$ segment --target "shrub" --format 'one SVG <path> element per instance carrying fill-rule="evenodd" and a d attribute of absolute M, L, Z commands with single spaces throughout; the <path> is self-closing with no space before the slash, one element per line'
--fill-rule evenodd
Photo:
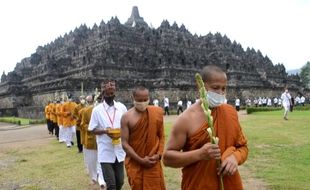
<path fill-rule="evenodd" d="M 258 112 L 273 111 L 277 111 L 282 109 L 282 107 L 248 107 L 246 108 L 247 114 L 250 114 L 254 112 Z"/>

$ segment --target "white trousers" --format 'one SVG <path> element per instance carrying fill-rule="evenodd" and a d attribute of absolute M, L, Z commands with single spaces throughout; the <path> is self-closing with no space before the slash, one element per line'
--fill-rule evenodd
<path fill-rule="evenodd" d="M 65 128 L 61 125 L 59 125 L 59 142 L 65 142 L 64 133 L 63 128 Z"/>
<path fill-rule="evenodd" d="M 288 113 L 290 109 L 290 105 L 283 105 L 284 109 L 284 117 L 287 118 Z"/>
<path fill-rule="evenodd" d="M 76 127 L 74 126 L 71 126 L 67 127 L 63 127 L 62 131 L 63 130 L 64 139 L 66 143 L 66 145 L 70 147 L 71 146 L 71 142 L 73 142 L 73 139 L 75 135 L 76 131 Z"/>
<path fill-rule="evenodd" d="M 94 150 L 88 149 L 84 147 L 83 152 L 85 152 L 84 156 L 84 160 L 86 164 L 86 168 L 88 169 L 88 173 L 92 181 L 98 181 L 99 185 L 106 185 L 106 183 L 103 177 L 103 173 L 102 172 L 100 163 L 97 160 L 97 150 Z"/>

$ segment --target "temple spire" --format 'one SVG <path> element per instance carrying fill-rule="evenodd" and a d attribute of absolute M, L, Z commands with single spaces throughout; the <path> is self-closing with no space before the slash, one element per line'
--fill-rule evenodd
<path fill-rule="evenodd" d="M 130 18 L 128 18 L 127 22 L 125 24 L 129 26 L 135 27 L 136 25 L 143 26 L 148 26 L 146 22 L 144 21 L 143 17 L 140 17 L 138 8 L 137 6 L 133 6 Z"/>

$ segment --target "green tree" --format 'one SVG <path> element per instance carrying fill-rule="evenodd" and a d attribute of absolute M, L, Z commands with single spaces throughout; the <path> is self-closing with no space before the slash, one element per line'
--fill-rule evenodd
<path fill-rule="evenodd" d="M 305 88 L 309 88 L 310 90 L 310 61 L 309 61 L 301 68 L 300 77 L 302 81 L 302 83 Z"/>

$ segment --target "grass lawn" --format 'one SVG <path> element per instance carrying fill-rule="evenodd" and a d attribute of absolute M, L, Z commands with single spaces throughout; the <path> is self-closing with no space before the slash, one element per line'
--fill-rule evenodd
<path fill-rule="evenodd" d="M 245 166 L 254 176 L 263 180 L 267 185 L 269 189 L 282 190 L 291 189 L 298 190 L 309 189 L 310 185 L 310 178 L 308 174 L 310 170 L 310 141 L 308 137 L 310 133 L 310 111 L 295 111 L 289 114 L 289 121 L 283 120 L 281 111 L 275 111 L 273 112 L 258 112 L 241 118 L 241 124 L 248 139 L 250 152 L 248 159 Z M 83 162 L 83 155 L 77 153 L 77 148 L 67 149 L 65 145 L 57 142 L 53 139 L 50 143 L 29 149 L 16 148 L 0 152 L 0 189 L 23 189 L 28 190 L 51 189 L 67 190 L 80 189 L 82 190 L 91 189 Z M 164 168 L 167 189 L 174 190 L 180 189 L 180 182 L 181 174 L 180 169 Z M 171 122 L 165 124 L 166 137 L 167 142 L 171 126 Z M 125 178 L 124 190 L 130 189 Z"/>
<path fill-rule="evenodd" d="M 36 124 L 41 124 L 46 122 L 45 119 L 29 119 L 25 118 L 13 117 L 0 117 L 0 122 L 3 122 L 17 124 L 21 125 Z"/>
<path fill-rule="evenodd" d="M 309 175 L 310 167 L 310 142 L 309 138 L 310 130 L 310 111 L 295 111 L 289 113 L 289 120 L 285 121 L 283 118 L 283 111 L 275 111 L 273 112 L 257 112 L 247 116 L 246 118 L 241 120 L 241 123 L 248 139 L 250 152 L 248 160 L 245 166 L 250 169 L 255 176 L 264 180 L 268 185 L 268 189 L 281 190 L 305 190 L 310 188 L 310 179 Z"/>

